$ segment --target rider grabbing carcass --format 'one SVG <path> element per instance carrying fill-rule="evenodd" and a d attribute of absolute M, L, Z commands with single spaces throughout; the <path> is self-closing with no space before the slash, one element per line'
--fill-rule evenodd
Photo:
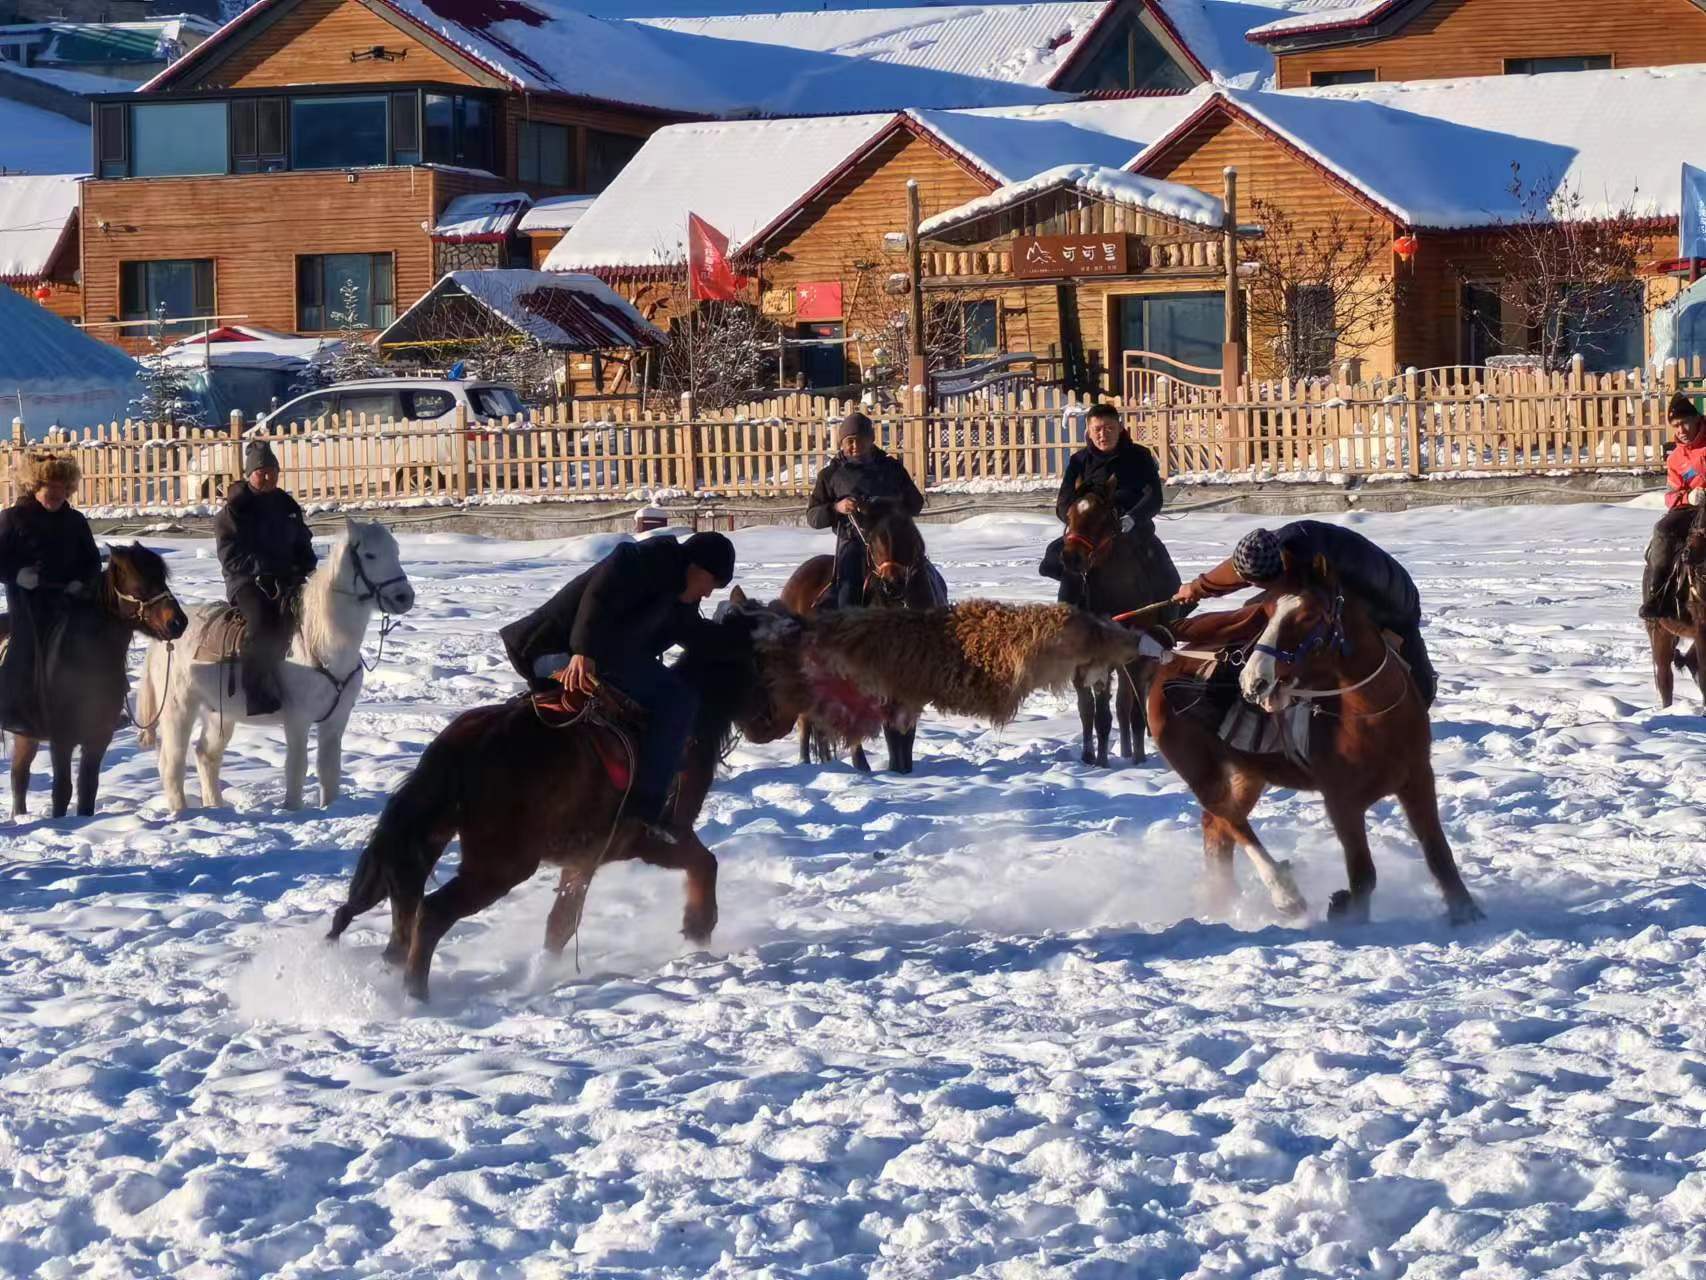
<path fill-rule="evenodd" d="M 856 519 L 873 503 L 891 503 L 915 518 L 923 509 L 923 497 L 903 465 L 875 445 L 874 425 L 866 415 L 855 410 L 844 417 L 837 431 L 837 457 L 819 472 L 808 506 L 806 523 L 814 529 L 834 529 L 837 538 L 834 585 L 829 603 L 842 608 L 865 604 L 866 550 Z"/>
<path fill-rule="evenodd" d="M 1672 398 L 1667 415 L 1677 441 L 1667 461 L 1666 515 L 1657 522 L 1646 553 L 1642 604 L 1638 615 L 1644 620 L 1661 620 L 1678 610 L 1673 589 L 1673 572 L 1679 549 L 1694 520 L 1694 508 L 1706 502 L 1706 422 L 1691 398 L 1679 393 Z"/>

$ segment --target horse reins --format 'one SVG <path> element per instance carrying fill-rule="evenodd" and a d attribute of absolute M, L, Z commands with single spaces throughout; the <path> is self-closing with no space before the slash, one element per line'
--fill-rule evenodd
<path fill-rule="evenodd" d="M 129 594 L 110 581 L 107 588 L 110 595 L 134 609 L 134 624 L 146 631 L 146 615 L 148 610 L 164 602 L 170 602 L 182 609 L 170 588 L 165 588 L 151 597 L 143 598 Z M 137 718 L 132 697 L 127 693 L 123 706 L 126 717 L 139 734 L 149 732 L 157 726 L 164 714 L 167 699 L 162 695 L 155 717 L 145 725 Z M 175 642 L 170 639 L 163 639 L 167 657 L 164 683 L 169 689 L 170 675 L 175 653 Z"/>
<path fill-rule="evenodd" d="M 324 723 L 339 707 L 344 692 L 360 670 L 371 674 L 381 664 L 387 636 L 401 624 L 386 608 L 382 593 L 385 588 L 408 581 L 406 574 L 401 573 L 377 583 L 368 575 L 361 561 L 359 541 L 349 544 L 354 575 L 364 590 L 353 591 L 334 584 L 330 591 L 350 597 L 358 603 L 376 603 L 381 613 L 381 625 L 374 659 L 370 664 L 358 647 L 357 654 L 358 665 L 341 678 L 336 676 L 320 661 L 316 660 L 314 669 L 327 679 L 334 689 L 334 699 L 327 712 L 312 722 L 316 725 Z"/>
<path fill-rule="evenodd" d="M 1293 665 L 1300 663 L 1318 650 L 1336 643 L 1341 655 L 1348 655 L 1353 649 L 1343 629 L 1343 595 L 1335 597 L 1329 619 L 1318 626 L 1292 650 L 1284 650 L 1257 642 L 1244 652 L 1258 652 Z M 1370 685 L 1385 671 L 1393 656 L 1392 647 L 1382 641 L 1382 661 L 1366 676 L 1352 684 L 1329 689 L 1287 688 L 1287 698 L 1297 702 L 1314 703 L 1333 698 L 1340 698 Z M 1406 700 L 1409 690 L 1408 685 L 1396 701 L 1378 711 L 1367 712 L 1325 711 L 1318 706 L 1311 713 L 1360 718 L 1372 718 L 1394 710 Z"/>

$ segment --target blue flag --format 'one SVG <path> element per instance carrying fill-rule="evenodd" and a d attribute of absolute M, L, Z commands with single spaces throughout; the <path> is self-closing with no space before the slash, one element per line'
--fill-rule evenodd
<path fill-rule="evenodd" d="M 1682 167 L 1679 230 L 1679 258 L 1706 258 L 1706 170 L 1685 163 Z"/>

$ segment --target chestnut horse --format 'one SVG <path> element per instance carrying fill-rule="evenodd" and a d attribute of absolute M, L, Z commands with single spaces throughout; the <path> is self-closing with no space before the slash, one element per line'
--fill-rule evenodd
<path fill-rule="evenodd" d="M 125 714 L 126 660 L 132 636 L 139 633 L 169 646 L 186 632 L 189 618 L 167 585 L 168 572 L 164 560 L 155 552 L 135 542 L 128 547 L 108 547 L 108 563 L 91 607 L 74 606 L 66 619 L 52 661 L 44 661 L 40 674 L 52 768 L 52 817 L 64 817 L 72 799 L 72 753 L 81 751 L 76 773 L 77 814 L 87 816 L 94 814 L 101 766 L 110 743 Z M 11 783 L 14 818 L 25 815 L 30 771 L 41 741 L 21 734 L 13 736 Z M 0 634 L 10 635 L 10 618 L 0 618 Z M 50 643 L 48 637 L 37 637 L 41 646 Z"/>
<path fill-rule="evenodd" d="M 1215 905 L 1223 910 L 1234 892 L 1233 849 L 1242 846 L 1282 914 L 1302 915 L 1306 908 L 1286 866 L 1272 859 L 1250 826 L 1249 815 L 1267 785 L 1320 792 L 1346 859 L 1349 887 L 1331 895 L 1329 918 L 1366 921 L 1377 878 L 1366 833 L 1366 810 L 1376 802 L 1395 795 L 1419 841 L 1454 925 L 1477 920 L 1482 914 L 1464 885 L 1439 817 L 1427 711 L 1408 671 L 1358 602 L 1341 594 L 1323 563 L 1298 570 L 1287 557 L 1288 577 L 1241 611 L 1203 615 L 1147 631 L 1169 650 L 1176 641 L 1188 647 L 1166 660 L 1150 692 L 1148 712 L 1160 752 L 1190 787 L 1201 805 L 1204 849 Z M 1301 760 L 1286 752 L 1255 754 L 1232 747 L 1216 733 L 1216 717 L 1193 717 L 1191 699 L 1168 698 L 1167 688 L 1225 658 L 1237 664 L 1243 654 L 1239 687 L 1244 699 L 1272 714 L 1301 702 L 1311 706 Z"/>
<path fill-rule="evenodd" d="M 494 903 L 549 862 L 562 868 L 557 897 L 547 922 L 546 947 L 560 952 L 574 934 L 590 880 L 603 862 L 633 859 L 686 872 L 688 885 L 682 932 L 695 943 L 707 941 L 717 921 L 716 858 L 691 830 L 735 728 L 753 741 L 771 741 L 786 734 L 804 708 L 801 682 L 786 675 L 789 641 L 798 642 L 799 623 L 765 607 L 750 605 L 737 589 L 713 636 L 684 655 L 674 668 L 701 696 L 699 713 L 672 812 L 673 841 L 610 845 L 626 792 L 612 780 L 589 729 L 546 713 L 527 695 L 460 714 L 428 745 L 414 771 L 388 802 L 353 874 L 347 902 L 337 910 L 328 937 L 336 940 L 356 916 L 390 898 L 393 928 L 383 956 L 388 964 L 403 963 L 406 993 L 424 1001 L 434 949 L 452 925 Z M 424 893 L 428 878 L 452 838 L 461 835 L 458 872 L 432 894 Z"/>
<path fill-rule="evenodd" d="M 1674 666 L 1693 671 L 1703 697 L 1706 701 L 1706 612 L 1706 507 L 1696 508 L 1695 515 L 1672 572 L 1673 597 L 1677 611 L 1675 615 L 1645 622 L 1651 647 L 1655 683 L 1661 706 L 1670 707 L 1674 694 Z M 1689 649 L 1678 653 L 1681 640 L 1691 641 Z"/>
<path fill-rule="evenodd" d="M 913 517 L 891 503 L 873 503 L 852 516 L 852 525 L 865 548 L 864 596 L 868 607 L 890 609 L 925 609 L 947 604 L 940 580 L 927 557 L 924 540 Z M 808 559 L 787 579 L 778 602 L 800 617 L 810 617 L 828 596 L 833 584 L 835 557 L 821 554 Z M 897 707 L 891 711 L 883 728 L 888 757 L 887 766 L 891 772 L 911 773 L 918 717 L 922 707 Z M 829 733 L 821 726 L 803 718 L 800 725 L 800 763 L 811 763 L 814 751 L 819 762 L 826 763 L 835 758 Z M 862 744 L 854 742 L 851 752 L 851 764 L 861 772 L 871 772 Z"/>
<path fill-rule="evenodd" d="M 1111 479 L 1106 485 L 1080 487 L 1068 512 L 1060 562 L 1066 579 L 1078 585 L 1078 604 L 1098 616 L 1113 617 L 1170 599 L 1180 586 L 1179 575 L 1156 537 L 1148 547 L 1120 534 L 1120 514 L 1114 502 L 1115 484 Z M 1133 663 L 1112 672 L 1081 671 L 1073 677 L 1082 726 L 1082 761 L 1105 768 L 1109 763 L 1109 739 L 1117 712 L 1121 756 L 1138 763 L 1145 758 L 1144 738 L 1147 725 L 1143 710 L 1146 663 Z"/>

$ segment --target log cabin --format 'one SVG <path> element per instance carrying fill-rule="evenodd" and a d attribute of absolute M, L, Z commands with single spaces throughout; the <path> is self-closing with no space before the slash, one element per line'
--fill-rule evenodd
<path fill-rule="evenodd" d="M 0 175 L 0 282 L 65 319 L 76 321 L 81 313 L 78 246 L 79 178 L 65 175 Z"/>

